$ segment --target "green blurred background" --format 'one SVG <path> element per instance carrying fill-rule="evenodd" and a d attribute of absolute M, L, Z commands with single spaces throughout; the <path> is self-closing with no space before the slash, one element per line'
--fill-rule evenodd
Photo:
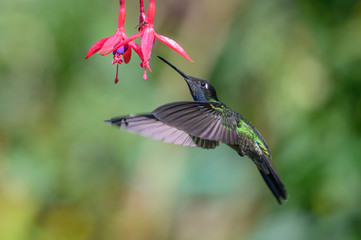
<path fill-rule="evenodd" d="M 119 84 L 114 85 L 115 70 L 111 56 L 96 55 L 85 61 L 86 52 L 98 39 L 114 34 L 117 24 L 118 0 L 70 1 L 0 0 L 0 234 L 0 240 L 57 239 L 75 240 L 90 239 L 172 240 L 301 239 L 361 239 L 361 1 L 259 0 L 156 1 L 155 29 L 159 33 L 172 38 L 182 45 L 195 62 L 191 63 L 159 42 L 155 44 L 150 63 L 153 71 L 144 82 L 139 58 L 135 54 L 129 64 L 120 66 Z M 289 193 L 289 201 L 282 206 L 278 205 L 249 158 L 240 158 L 233 150 L 223 145 L 214 150 L 207 150 L 170 145 L 121 131 L 104 123 L 104 119 L 125 114 L 149 112 L 163 103 L 191 99 L 187 86 L 180 76 L 154 56 L 163 56 L 188 74 L 210 80 L 215 85 L 220 99 L 251 121 L 264 136 L 273 153 L 273 159 Z M 135 34 L 138 17 L 138 1 L 126 1 L 127 16 L 126 27 L 128 35 Z"/>

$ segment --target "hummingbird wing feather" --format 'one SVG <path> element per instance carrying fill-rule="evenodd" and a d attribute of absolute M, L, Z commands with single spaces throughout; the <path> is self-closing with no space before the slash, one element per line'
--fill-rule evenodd
<path fill-rule="evenodd" d="M 188 101 L 186 102 L 176 102 L 167 104 L 159 107 L 152 112 L 153 115 L 161 121 L 168 125 L 184 131 L 189 134 L 204 139 L 223 142 L 227 144 L 238 144 L 239 139 L 237 131 L 237 115 L 231 110 L 223 104 L 216 102 L 194 102 Z"/>
<path fill-rule="evenodd" d="M 196 146 L 208 149 L 214 148 L 220 144 L 217 141 L 207 140 L 196 137 L 174 127 L 168 125 L 160 121 L 154 115 L 150 114 L 146 114 L 142 115 L 133 115 L 121 117 L 113 118 L 105 121 L 111 124 L 115 124 L 121 128 L 137 134 L 157 140 L 160 140 L 167 143 L 171 143 L 186 146 Z"/>

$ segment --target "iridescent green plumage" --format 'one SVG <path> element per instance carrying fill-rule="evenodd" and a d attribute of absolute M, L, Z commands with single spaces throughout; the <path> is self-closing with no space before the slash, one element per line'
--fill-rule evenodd
<path fill-rule="evenodd" d="M 161 59 L 182 75 L 187 83 L 194 101 L 175 102 L 163 105 L 155 109 L 151 114 L 128 116 L 106 120 L 111 123 L 115 124 L 132 132 L 166 142 L 188 146 L 196 146 L 208 149 L 215 148 L 221 142 L 227 144 L 241 156 L 248 155 L 256 165 L 266 183 L 280 204 L 282 200 L 287 200 L 287 193 L 277 173 L 272 164 L 271 157 L 271 153 L 264 139 L 254 126 L 240 114 L 230 108 L 218 100 L 214 87 L 206 80 L 192 77 L 185 74 L 167 61 L 161 57 Z"/>

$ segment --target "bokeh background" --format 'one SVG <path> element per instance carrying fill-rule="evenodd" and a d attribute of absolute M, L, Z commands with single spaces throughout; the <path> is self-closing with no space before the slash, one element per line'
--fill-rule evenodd
<path fill-rule="evenodd" d="M 65 239 L 196 240 L 285 239 L 292 240 L 315 239 L 361 240 L 361 1 L 324 0 L 252 0 L 156 1 L 155 30 L 178 41 L 195 61 L 191 63 L 159 42 L 155 43 L 151 61 L 152 72 L 144 82 L 139 58 L 135 54 L 129 64 L 120 66 L 119 84 L 114 85 L 115 70 L 111 56 L 96 55 L 85 61 L 87 50 L 99 39 L 114 34 L 117 24 L 118 0 L 64 0 L 60 1 L 32 0 L 0 0 L 0 240 Z M 156 55 L 163 56 L 188 74 L 210 80 L 215 85 L 220 99 L 251 121 L 263 135 L 272 151 L 274 163 L 289 192 L 289 201 L 282 206 L 278 205 L 249 158 L 241 158 L 224 144 L 214 150 L 207 150 L 170 145 L 121 131 L 102 122 L 106 118 L 133 113 L 145 113 L 164 103 L 191 99 L 186 85 L 180 76 L 158 59 Z M 127 16 L 126 27 L 128 35 L 135 34 L 138 18 L 138 1 L 126 1 Z"/>

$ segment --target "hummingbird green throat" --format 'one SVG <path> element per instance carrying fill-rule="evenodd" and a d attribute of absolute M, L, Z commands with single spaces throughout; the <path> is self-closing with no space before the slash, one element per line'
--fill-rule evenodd
<path fill-rule="evenodd" d="M 254 126 L 240 114 L 230 108 L 218 100 L 215 89 L 211 83 L 205 80 L 187 75 L 163 58 L 159 58 L 177 71 L 185 80 L 188 86 L 194 101 L 189 101 L 175 102 L 163 105 L 157 108 L 150 114 L 131 115 L 127 116 L 112 118 L 105 121 L 118 126 L 131 132 L 165 142 L 187 146 L 194 146 L 208 149 L 212 149 L 218 146 L 220 141 L 227 144 L 241 156 L 247 155 L 255 164 L 267 185 L 279 203 L 281 204 L 283 200 L 287 200 L 287 194 L 283 184 L 271 161 L 271 152 L 264 139 Z"/>

